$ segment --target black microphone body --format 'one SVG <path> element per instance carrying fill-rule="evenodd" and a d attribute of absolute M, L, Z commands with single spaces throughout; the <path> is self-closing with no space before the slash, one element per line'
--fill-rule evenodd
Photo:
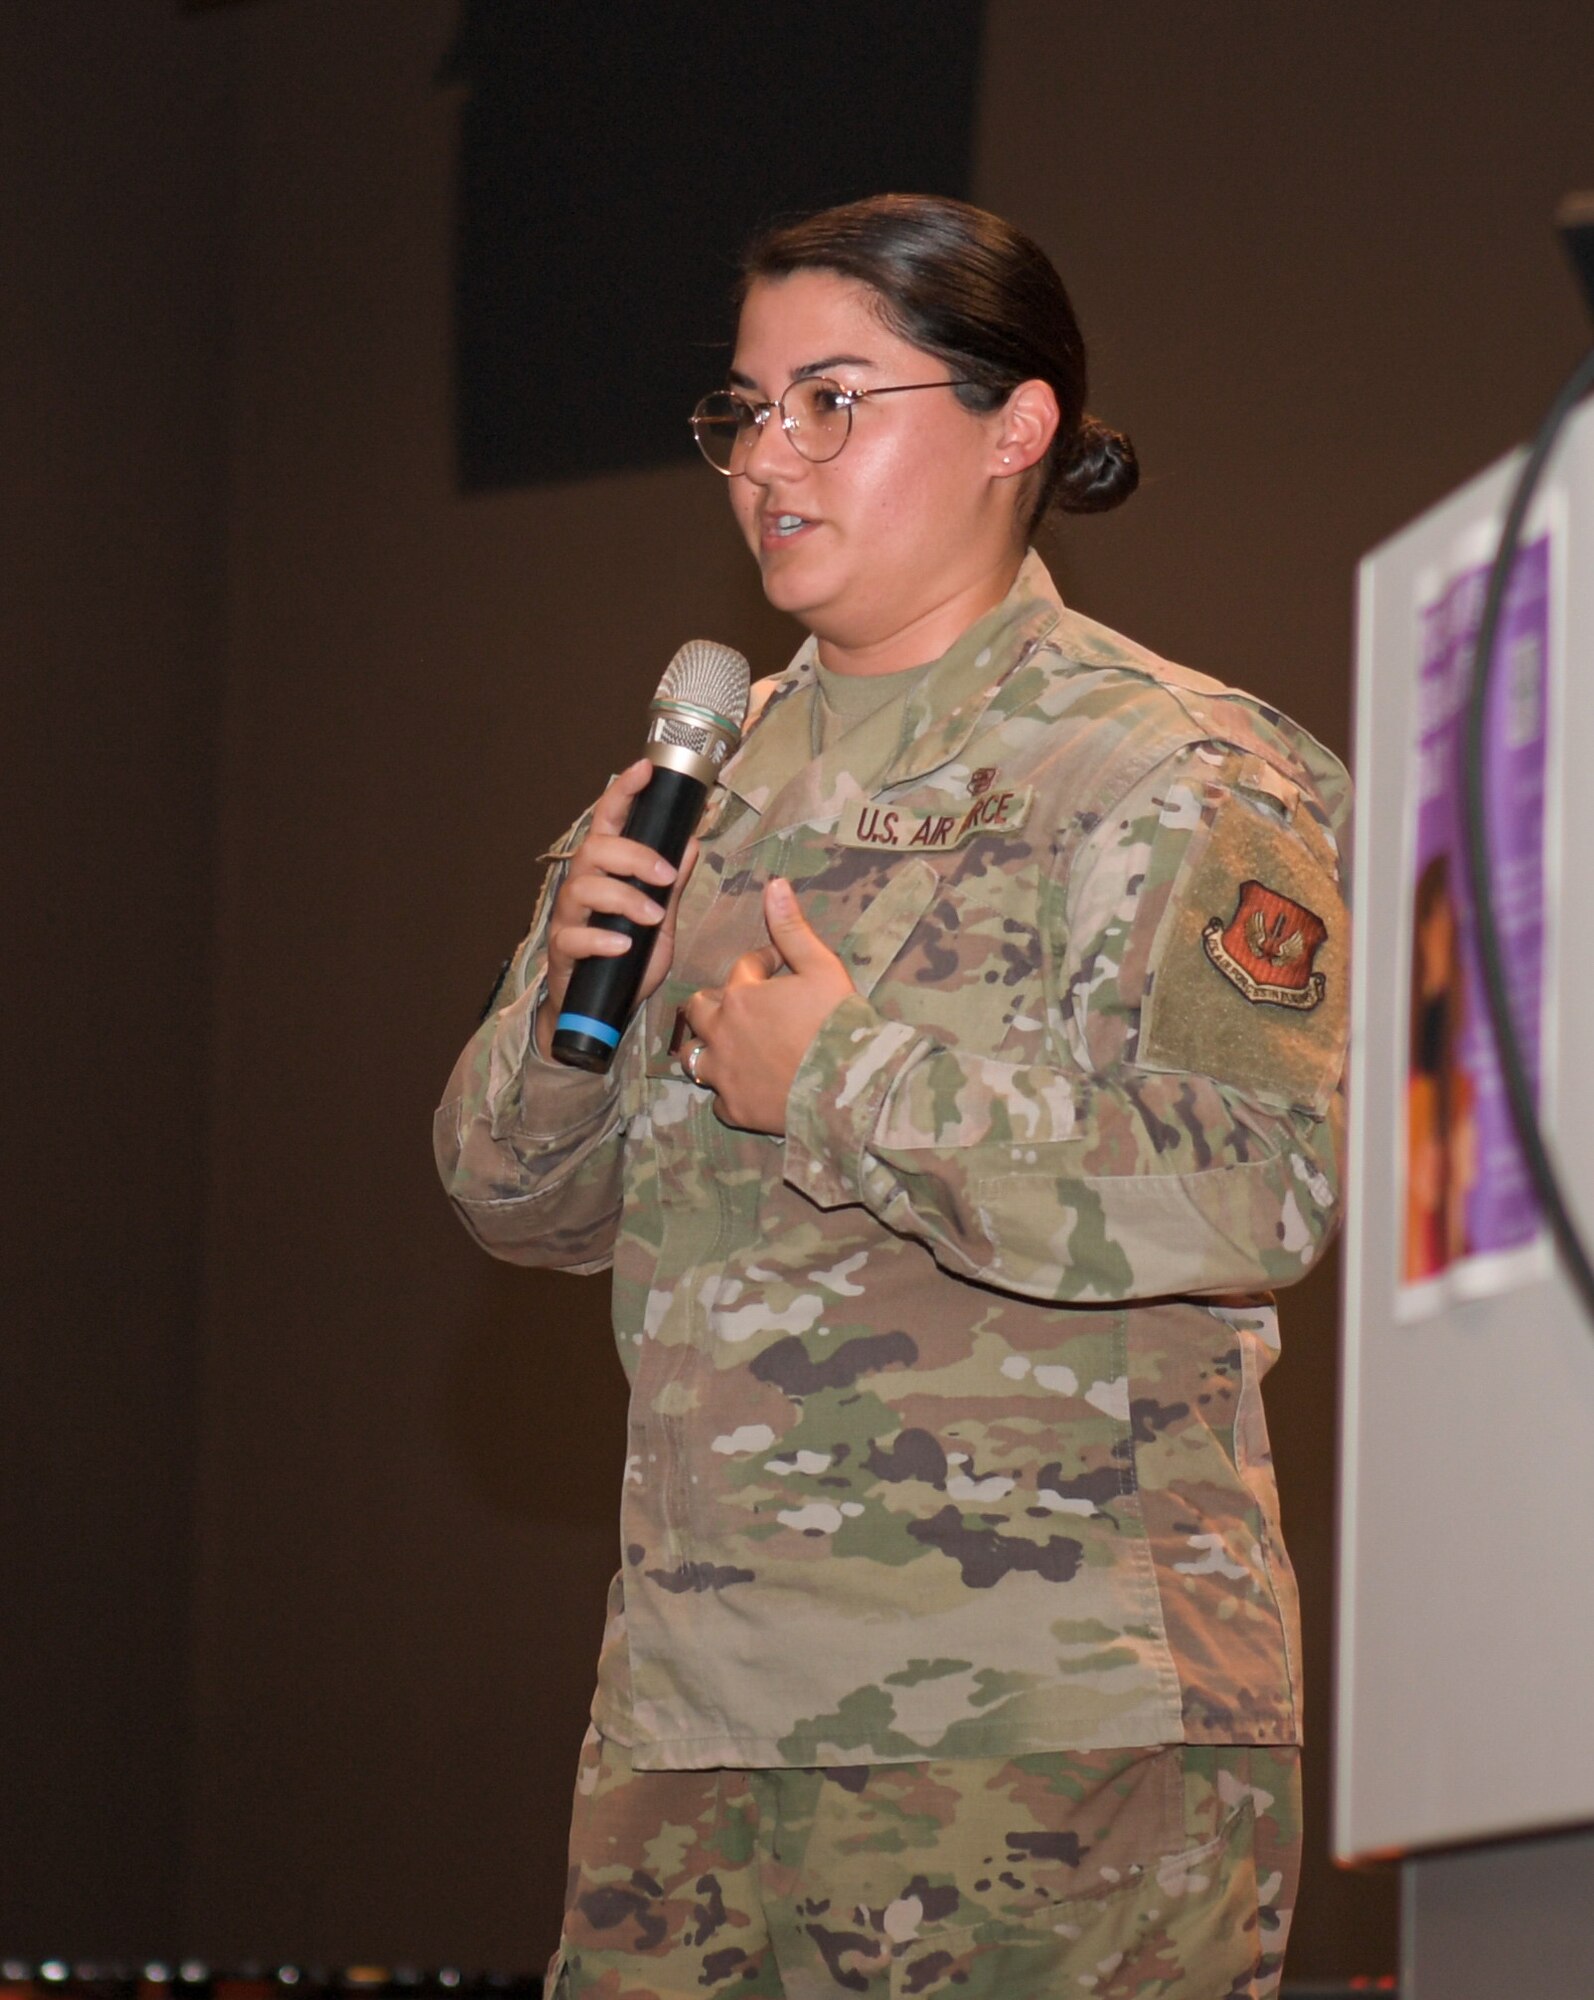
<path fill-rule="evenodd" d="M 732 649 L 706 641 L 690 641 L 673 659 L 653 700 L 645 753 L 654 766 L 649 782 L 633 802 L 623 829 L 623 836 L 653 850 L 677 868 L 724 761 L 738 748 L 749 699 L 748 662 Z M 556 1061 L 595 1073 L 607 1072 L 631 1014 L 658 928 L 620 915 L 593 913 L 590 926 L 626 936 L 630 947 L 622 954 L 584 958 L 575 965 L 557 1017 L 551 1047 Z M 656 887 L 631 878 L 631 884 L 662 907 L 666 900 Z"/>
<path fill-rule="evenodd" d="M 598 1073 L 606 1072 L 633 1007 L 658 929 L 621 914 L 595 913 L 588 920 L 590 927 L 622 934 L 632 941 L 629 951 L 611 957 L 595 956 L 578 961 L 572 973 L 552 1038 L 553 1056 L 564 1064 Z M 708 788 L 699 780 L 678 770 L 656 766 L 645 790 L 635 799 L 623 828 L 624 837 L 650 848 L 677 868 L 702 811 Z M 669 892 L 631 877 L 626 879 L 662 908 Z"/>

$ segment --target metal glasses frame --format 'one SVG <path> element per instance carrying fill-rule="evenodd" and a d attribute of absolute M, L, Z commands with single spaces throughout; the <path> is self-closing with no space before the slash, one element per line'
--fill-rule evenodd
<path fill-rule="evenodd" d="M 739 403 L 752 419 L 753 429 L 743 452 L 748 456 L 772 415 L 779 413 L 782 431 L 789 437 L 795 450 L 810 463 L 828 463 L 839 455 L 851 436 L 854 407 L 872 397 L 934 388 L 970 386 L 970 378 L 945 378 L 930 382 L 851 389 L 825 376 L 810 376 L 793 381 L 776 402 L 752 402 L 729 391 L 710 392 L 699 401 L 690 420 L 694 438 L 706 462 L 724 477 L 745 476 L 743 468 L 721 464 L 712 456 L 704 438 L 705 406 L 720 398 Z M 834 450 L 817 457 L 800 444 L 801 420 L 786 411 L 786 399 L 796 389 L 829 389 L 846 415 L 846 428 Z M 740 429 L 733 440 L 733 455 L 743 435 Z"/>

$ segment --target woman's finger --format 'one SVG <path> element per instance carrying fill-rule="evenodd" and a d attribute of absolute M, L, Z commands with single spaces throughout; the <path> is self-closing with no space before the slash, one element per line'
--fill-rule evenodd
<path fill-rule="evenodd" d="M 649 759 L 641 757 L 614 778 L 595 804 L 590 828 L 591 834 L 614 835 L 621 832 L 633 801 L 650 781 L 654 767 Z"/>
<path fill-rule="evenodd" d="M 701 988 L 692 995 L 681 1010 L 689 1029 L 698 1039 L 707 1040 L 721 1003 L 722 996 L 720 988 Z"/>
<path fill-rule="evenodd" d="M 665 904 L 621 877 L 593 871 L 568 882 L 557 900 L 550 927 L 555 930 L 571 924 L 582 924 L 589 915 L 596 913 L 625 916 L 645 925 L 659 925 L 665 917 Z"/>
<path fill-rule="evenodd" d="M 631 942 L 627 934 L 574 923 L 549 936 L 550 959 L 556 955 L 570 969 L 582 958 L 593 956 L 621 956 L 628 948 Z"/>
<path fill-rule="evenodd" d="M 674 882 L 677 872 L 662 855 L 642 844 L 615 834 L 602 835 L 594 833 L 589 835 L 573 858 L 570 872 L 572 878 L 594 872 L 635 878 L 662 888 Z"/>
<path fill-rule="evenodd" d="M 762 983 L 782 969 L 784 963 L 778 950 L 771 945 L 748 951 L 736 960 L 726 981 L 727 988 L 747 984 Z"/>

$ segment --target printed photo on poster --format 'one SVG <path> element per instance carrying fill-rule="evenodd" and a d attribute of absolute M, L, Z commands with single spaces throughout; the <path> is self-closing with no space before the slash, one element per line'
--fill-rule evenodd
<path fill-rule="evenodd" d="M 1549 1268 L 1546 1235 L 1510 1119 L 1477 959 L 1476 930 L 1464 848 L 1462 761 L 1470 668 L 1490 565 L 1483 561 L 1433 581 L 1418 608 L 1421 630 L 1409 885 L 1408 953 L 1403 976 L 1408 1005 L 1401 1174 L 1405 1220 L 1398 1314 L 1407 1320 L 1438 1310 L 1454 1299 L 1495 1293 Z M 1551 698 L 1552 534 L 1545 532 L 1519 550 L 1501 620 L 1487 721 L 1485 767 L 1494 899 L 1519 1037 L 1534 1088 L 1542 1093 L 1547 1039 L 1544 1009 L 1547 893 L 1545 833 Z"/>

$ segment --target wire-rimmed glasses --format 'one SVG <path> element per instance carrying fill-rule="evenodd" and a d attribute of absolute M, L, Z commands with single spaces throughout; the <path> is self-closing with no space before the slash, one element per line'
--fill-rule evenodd
<path fill-rule="evenodd" d="M 810 376 L 792 382 L 777 402 L 753 402 L 731 391 L 715 391 L 701 398 L 690 420 L 694 437 L 706 461 L 725 477 L 739 476 L 744 470 L 756 440 L 771 417 L 778 413 L 781 427 L 797 451 L 810 462 L 823 463 L 839 455 L 851 433 L 854 406 L 868 398 L 923 389 L 963 386 L 966 378 L 941 379 L 931 382 L 851 389 L 825 376 Z"/>

